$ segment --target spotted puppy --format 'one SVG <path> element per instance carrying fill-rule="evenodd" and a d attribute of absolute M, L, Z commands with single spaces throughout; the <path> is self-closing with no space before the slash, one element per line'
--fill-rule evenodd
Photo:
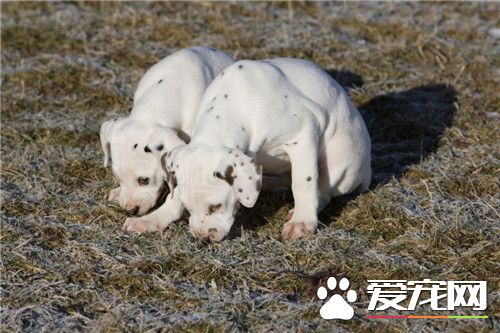
<path fill-rule="evenodd" d="M 317 229 L 317 214 L 329 201 L 331 197 L 367 190 L 371 180 L 370 140 L 364 121 L 342 88 L 324 71 L 312 63 L 304 60 L 283 58 L 259 61 L 239 61 L 222 72 L 207 89 L 196 115 L 196 123 L 190 144 L 175 149 L 163 158 L 164 166 L 173 194 L 171 200 L 183 205 L 190 213 L 189 221 L 191 232 L 201 240 L 221 241 L 227 234 L 233 223 L 238 201 L 245 207 L 253 207 L 261 190 L 262 168 L 267 172 L 291 174 L 292 188 L 295 204 L 294 210 L 289 214 L 290 219 L 284 226 L 282 233 L 283 239 L 297 239 L 311 234 Z M 163 226 L 180 216 L 175 214 L 163 216 Z"/>
<path fill-rule="evenodd" d="M 141 79 L 135 92 L 133 108 L 129 116 L 104 122 L 101 127 L 100 136 L 104 157 L 104 167 L 111 163 L 113 173 L 119 182 L 119 186 L 110 192 L 108 199 L 118 204 L 131 213 L 142 214 L 164 201 L 168 192 L 163 180 L 159 157 L 166 152 L 189 141 L 193 125 L 195 112 L 207 87 L 222 70 L 234 62 L 232 58 L 221 51 L 210 47 L 199 46 L 181 50 L 170 55 L 151 67 Z"/>

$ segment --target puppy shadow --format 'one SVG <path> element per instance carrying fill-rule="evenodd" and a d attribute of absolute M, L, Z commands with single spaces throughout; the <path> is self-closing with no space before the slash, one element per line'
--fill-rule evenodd
<path fill-rule="evenodd" d="M 393 178 L 400 179 L 405 170 L 414 165 L 419 163 L 433 153 L 437 151 L 440 139 L 446 130 L 452 123 L 456 110 L 457 93 L 453 87 L 445 84 L 430 84 L 398 92 L 394 92 L 374 97 L 368 102 L 358 108 L 366 123 L 372 142 L 372 189 L 388 182 Z M 357 196 L 349 195 L 333 199 L 320 215 L 320 221 L 329 223 L 340 214 L 343 206 Z"/>
<path fill-rule="evenodd" d="M 288 211 L 286 203 L 293 203 L 293 197 L 291 191 L 286 191 L 272 192 L 268 191 L 264 191 L 260 194 L 255 206 L 251 208 L 240 207 L 236 216 L 235 221 L 227 237 L 229 239 L 241 237 L 242 229 L 254 231 L 258 230 L 265 225 L 269 223 L 269 218 L 274 216 L 278 211 L 283 210 L 284 216 Z M 283 224 L 286 222 L 283 219 Z"/>
<path fill-rule="evenodd" d="M 361 76 L 352 72 L 348 70 L 325 69 L 326 72 L 338 83 L 347 91 L 352 88 L 361 87 L 364 83 Z"/>

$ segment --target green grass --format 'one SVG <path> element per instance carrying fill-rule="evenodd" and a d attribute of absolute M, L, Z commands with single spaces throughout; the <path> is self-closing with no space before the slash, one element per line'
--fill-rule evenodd
<path fill-rule="evenodd" d="M 490 332 L 498 322 L 480 319 L 442 320 L 366 320 L 367 297 L 366 279 L 405 279 L 488 280 L 488 309 L 483 314 L 499 317 L 499 149 L 498 120 L 486 115 L 499 110 L 498 43 L 486 31 L 499 25 L 500 5 L 493 3 L 321 3 L 297 2 L 241 3 L 49 3 L 1 3 L 1 118 L 2 187 L 1 234 L 1 331 L 174 331 L 197 332 L 251 331 L 456 332 Z M 287 243 L 280 239 L 282 224 L 293 203 L 291 193 L 263 193 L 254 209 L 242 209 L 231 238 L 219 244 L 200 243 L 189 234 L 186 221 L 175 222 L 163 234 L 129 235 L 120 230 L 126 214 L 103 199 L 114 184 L 110 171 L 103 168 L 97 129 L 104 120 L 130 112 L 135 85 L 148 67 L 179 48 L 202 44 L 217 47 L 240 59 L 288 56 L 310 59 L 324 68 L 345 87 L 366 120 L 373 143 L 374 182 L 369 193 L 333 200 L 321 215 L 319 232 L 307 239 Z M 319 315 L 320 301 L 315 297 L 318 286 L 325 284 L 329 276 L 347 277 L 358 294 L 353 321 L 323 321 Z M 456 311 L 452 315 L 479 315 L 468 311 Z"/>

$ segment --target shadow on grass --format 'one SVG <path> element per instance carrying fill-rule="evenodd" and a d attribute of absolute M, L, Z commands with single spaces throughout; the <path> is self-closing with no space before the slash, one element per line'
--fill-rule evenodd
<path fill-rule="evenodd" d="M 324 69 L 337 83 L 339 83 L 347 92 L 349 88 L 361 87 L 364 83 L 362 79 L 359 75 L 347 70 Z"/>
<path fill-rule="evenodd" d="M 437 150 L 440 139 L 446 128 L 451 125 L 456 109 L 456 92 L 453 87 L 442 84 L 432 84 L 418 87 L 405 91 L 378 96 L 359 108 L 366 122 L 372 141 L 372 151 L 373 185 L 383 184 L 393 177 L 399 178 L 409 166 L 419 163 L 429 155 Z"/>
<path fill-rule="evenodd" d="M 235 221 L 227 238 L 235 238 L 241 236 L 241 229 L 250 230 L 254 231 L 258 229 L 269 222 L 269 217 L 275 216 L 276 213 L 282 208 L 284 203 L 288 202 L 293 203 L 293 197 L 291 191 L 275 192 L 267 192 L 263 191 L 259 196 L 259 199 L 253 208 L 248 208 L 240 207 L 239 211 L 235 219 Z"/>

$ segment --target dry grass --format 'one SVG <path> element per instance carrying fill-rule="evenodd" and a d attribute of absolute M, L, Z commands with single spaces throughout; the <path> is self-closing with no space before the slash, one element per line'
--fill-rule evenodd
<path fill-rule="evenodd" d="M 495 320 L 414 321 L 371 321 L 365 318 L 367 303 L 366 280 L 376 278 L 487 280 L 489 284 L 488 314 L 499 317 L 499 121 L 486 115 L 500 110 L 498 44 L 486 31 L 499 25 L 499 5 L 494 3 L 236 3 L 2 3 L 1 55 L 2 159 L 2 264 L 1 331 L 165 331 L 180 330 L 189 332 L 250 331 L 459 332 L 494 331 Z M 374 183 L 370 192 L 357 197 L 335 199 L 321 216 L 322 226 L 317 234 L 304 241 L 283 242 L 278 238 L 286 213 L 293 203 L 290 193 L 263 194 L 254 210 L 242 210 L 232 238 L 220 244 L 202 244 L 190 237 L 185 220 L 173 225 L 161 235 L 125 235 L 120 230 L 125 214 L 102 199 L 113 184 L 110 172 L 102 168 L 97 129 L 103 120 L 129 111 L 134 87 L 147 67 L 178 48 L 206 43 L 242 58 L 293 56 L 314 60 L 345 86 L 366 120 L 373 140 Z M 330 275 L 348 277 L 359 295 L 352 322 L 322 321 L 318 312 L 321 303 L 315 297 L 315 289 Z"/>

